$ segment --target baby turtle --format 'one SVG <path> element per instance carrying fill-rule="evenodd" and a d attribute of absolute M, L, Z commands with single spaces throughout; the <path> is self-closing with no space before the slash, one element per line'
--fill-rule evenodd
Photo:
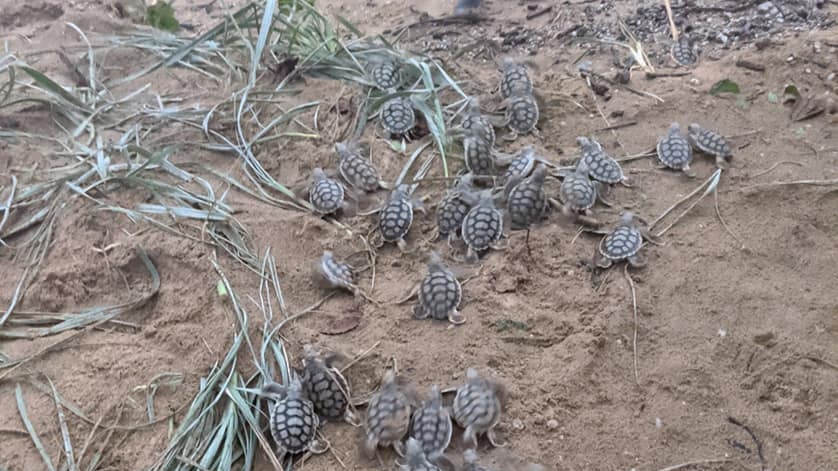
<path fill-rule="evenodd" d="M 561 185 L 559 195 L 567 214 L 571 212 L 582 213 L 586 212 L 595 205 L 597 197 L 596 185 L 589 179 L 587 166 L 584 161 L 580 159 L 574 171 L 566 175 Z"/>
<path fill-rule="evenodd" d="M 696 123 L 692 123 L 688 127 L 689 140 L 696 149 L 707 154 L 715 156 L 717 167 L 722 168 L 726 166 L 726 162 L 733 155 L 730 147 L 724 138 L 719 134 L 713 131 L 705 129 Z"/>
<path fill-rule="evenodd" d="M 305 398 L 302 385 L 298 378 L 294 378 L 287 387 L 274 383 L 268 383 L 263 388 L 263 393 L 275 400 L 270 409 L 270 430 L 276 446 L 276 452 L 280 461 L 288 454 L 298 454 L 310 451 L 316 454 L 325 452 L 326 448 L 315 438 L 320 423 L 312 402 Z"/>
<path fill-rule="evenodd" d="M 360 154 L 358 144 L 354 142 L 346 143 L 340 142 L 334 145 L 339 158 L 339 170 L 342 176 L 351 187 L 367 192 L 373 192 L 386 187 L 380 178 L 378 172 L 372 164 Z"/>
<path fill-rule="evenodd" d="M 491 192 L 487 190 L 481 193 L 480 199 L 476 206 L 471 209 L 463 220 L 461 231 L 462 237 L 468 248 L 467 261 L 476 262 L 480 253 L 485 251 L 491 247 L 498 249 L 498 243 L 503 235 L 503 218 L 501 212 L 496 209 Z"/>
<path fill-rule="evenodd" d="M 466 375 L 466 383 L 457 390 L 453 405 L 453 416 L 458 425 L 465 429 L 463 439 L 466 446 L 477 447 L 477 435 L 485 433 L 491 444 L 497 447 L 504 445 L 496 436 L 494 429 L 500 420 L 503 409 L 503 401 L 505 397 L 505 388 L 499 383 L 481 377 L 474 368 L 468 368 Z"/>
<path fill-rule="evenodd" d="M 690 170 L 690 165 L 692 158 L 692 149 L 689 142 L 680 132 L 680 127 L 678 123 L 672 123 L 669 128 L 667 135 L 660 138 L 657 143 L 657 156 L 660 162 L 666 167 L 684 172 L 688 176 L 693 177 L 696 175 Z"/>
<path fill-rule="evenodd" d="M 402 464 L 399 465 L 400 471 L 441 471 L 440 468 L 429 460 L 420 442 L 413 438 L 409 438 L 407 442 L 406 461 Z"/>
<path fill-rule="evenodd" d="M 355 293 L 358 288 L 355 282 L 356 274 L 353 267 L 343 261 L 336 259 L 331 251 L 324 251 L 319 261 L 317 269 L 318 272 L 329 287 L 334 288 L 342 288 Z"/>
<path fill-rule="evenodd" d="M 446 266 L 439 255 L 432 251 L 429 258 L 427 274 L 420 285 L 418 295 L 418 302 L 414 309 L 414 317 L 418 319 L 432 318 L 438 320 L 447 320 L 453 324 L 464 324 L 465 318 L 457 311 L 462 298 L 462 288 L 454 273 Z"/>
<path fill-rule="evenodd" d="M 472 174 L 482 177 L 496 175 L 496 167 L 491 145 L 479 138 L 474 136 L 470 136 L 463 139 L 464 153 L 464 159 L 466 167 Z"/>
<path fill-rule="evenodd" d="M 340 421 L 344 420 L 352 425 L 359 426 L 359 422 L 349 409 L 349 401 L 350 395 L 349 384 L 338 368 L 333 365 L 334 356 L 323 356 L 310 345 L 304 345 L 302 379 L 303 387 L 307 397 L 311 400 L 315 411 L 322 419 L 330 421 Z"/>
<path fill-rule="evenodd" d="M 624 212 L 614 230 L 606 235 L 601 241 L 598 248 L 599 258 L 596 262 L 596 265 L 601 268 L 608 268 L 615 262 L 627 260 L 630 265 L 634 267 L 641 267 L 645 264 L 638 254 L 643 245 L 643 235 L 641 231 L 637 226 L 634 213 L 629 212 Z"/>
<path fill-rule="evenodd" d="M 385 90 L 395 89 L 401 84 L 402 80 L 401 67 L 394 61 L 386 60 L 374 66 L 371 72 L 373 82 L 378 89 Z"/>
<path fill-rule="evenodd" d="M 625 177 L 619 163 L 605 152 L 599 143 L 585 137 L 581 136 L 577 138 L 577 143 L 580 147 L 582 151 L 582 159 L 587 166 L 590 178 L 594 180 L 609 184 L 624 183 Z"/>
<path fill-rule="evenodd" d="M 525 135 L 534 132 L 539 119 L 539 110 L 538 105 L 533 95 L 521 92 L 516 92 L 511 96 L 504 100 L 505 110 L 505 122 L 512 133 L 507 139 L 512 140 L 516 139 L 518 135 Z"/>
<path fill-rule="evenodd" d="M 410 186 L 403 184 L 393 190 L 386 204 L 379 212 L 379 222 L 378 227 L 381 233 L 384 242 L 395 242 L 401 251 L 406 251 L 406 244 L 403 238 L 407 235 L 413 220 L 414 205 L 419 201 L 413 201 L 410 196 Z"/>
<path fill-rule="evenodd" d="M 514 178 L 507 183 L 509 188 L 507 199 L 507 208 L 512 227 L 516 229 L 527 228 L 543 219 L 549 206 L 543 188 L 547 173 L 547 167 L 543 164 L 538 164 L 530 177 L 522 180 L 518 177 Z"/>
<path fill-rule="evenodd" d="M 458 238 L 458 234 L 462 225 L 462 222 L 466 215 L 477 201 L 472 191 L 471 184 L 473 180 L 472 174 L 466 174 L 459 180 L 455 186 L 447 191 L 437 211 L 437 215 L 438 233 L 440 237 L 447 237 L 449 245 Z"/>
<path fill-rule="evenodd" d="M 313 181 L 309 191 L 309 201 L 317 213 L 323 215 L 331 214 L 344 207 L 345 203 L 344 198 L 344 187 L 337 181 L 328 177 L 322 169 L 318 167 L 313 170 Z"/>
<path fill-rule="evenodd" d="M 472 136 L 479 139 L 488 144 L 490 148 L 494 145 L 496 136 L 493 124 L 489 118 L 481 113 L 479 101 L 475 96 L 468 99 L 465 117 L 458 128 L 467 136 Z"/>
<path fill-rule="evenodd" d="M 678 41 L 673 43 L 671 49 L 671 55 L 674 61 L 680 65 L 685 66 L 691 65 L 697 62 L 698 58 L 689 41 L 686 36 L 681 36 Z"/>
<path fill-rule="evenodd" d="M 404 456 L 404 450 L 402 440 L 409 428 L 411 412 L 411 402 L 396 382 L 395 372 L 391 370 L 386 370 L 380 389 L 372 397 L 368 405 L 366 421 L 366 440 L 364 444 L 364 450 L 369 459 L 373 458 L 378 446 L 392 446 L 399 456 Z"/>
<path fill-rule="evenodd" d="M 391 136 L 404 136 L 415 126 L 415 115 L 412 103 L 410 99 L 406 97 L 397 96 L 384 102 L 381 106 L 379 115 L 382 126 Z M 392 89 L 388 93 L 396 93 L 396 90 Z"/>
<path fill-rule="evenodd" d="M 452 421 L 448 411 L 443 405 L 440 389 L 437 385 L 432 385 L 430 392 L 430 397 L 413 413 L 410 436 L 418 442 L 429 459 L 435 460 L 441 456 L 450 444 L 453 428 Z"/>
<path fill-rule="evenodd" d="M 516 155 L 509 162 L 507 169 L 503 176 L 502 181 L 504 185 L 512 178 L 520 177 L 522 179 L 528 176 L 534 167 L 536 160 L 535 151 L 533 146 L 527 145 Z"/>
<path fill-rule="evenodd" d="M 533 85 L 528 73 L 527 68 L 522 64 L 511 58 L 506 58 L 503 63 L 501 80 L 499 88 L 500 94 L 504 100 L 516 94 L 532 95 L 533 91 Z"/>

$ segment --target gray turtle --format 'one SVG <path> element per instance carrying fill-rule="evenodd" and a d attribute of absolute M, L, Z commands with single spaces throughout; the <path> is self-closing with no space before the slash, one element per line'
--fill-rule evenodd
<path fill-rule="evenodd" d="M 500 383 L 481 377 L 474 368 L 468 368 L 466 375 L 466 383 L 458 389 L 453 404 L 453 417 L 457 424 L 464 428 L 463 440 L 466 446 L 477 447 L 477 436 L 485 433 L 491 444 L 496 447 L 503 446 L 503 442 L 496 437 L 494 429 L 500 421 L 503 410 L 505 397 L 505 388 Z"/>
<path fill-rule="evenodd" d="M 301 382 L 298 378 L 294 378 L 287 387 L 274 383 L 268 383 L 262 389 L 263 394 L 274 400 L 269 412 L 270 431 L 276 446 L 276 452 L 280 461 L 288 454 L 299 454 L 308 451 L 317 454 L 325 452 L 327 448 L 317 440 L 316 435 L 320 423 L 312 402 L 305 398 Z"/>
<path fill-rule="evenodd" d="M 494 145 L 496 137 L 494 127 L 490 119 L 481 113 L 479 101 L 476 97 L 470 97 L 467 104 L 465 116 L 458 128 L 451 130 L 455 134 L 462 134 L 467 137 L 470 136 L 477 138 L 488 144 L 490 148 Z"/>
<path fill-rule="evenodd" d="M 497 173 L 495 160 L 492 151 L 491 145 L 479 138 L 474 136 L 468 136 L 463 140 L 464 152 L 464 159 L 466 167 L 471 173 L 478 177 L 485 177 L 494 175 Z"/>
<path fill-rule="evenodd" d="M 443 405 L 441 392 L 437 385 L 432 385 L 429 398 L 413 413 L 410 437 L 418 441 L 427 457 L 433 461 L 441 457 L 451 442 L 453 427 L 452 420 L 448 411 Z"/>
<path fill-rule="evenodd" d="M 608 268 L 615 262 L 626 260 L 631 266 L 638 267 L 644 266 L 645 262 L 640 258 L 639 253 L 643 245 L 643 234 L 637 225 L 636 218 L 634 214 L 630 212 L 626 212 L 621 215 L 620 220 L 616 227 L 601 240 L 598 249 L 598 258 L 596 261 L 596 265 L 601 268 Z"/>
<path fill-rule="evenodd" d="M 590 180 L 587 166 L 583 160 L 580 160 L 573 172 L 566 175 L 560 187 L 559 197 L 563 204 L 565 214 L 576 213 L 586 213 L 595 205 L 597 198 L 597 189 L 594 183 Z"/>
<path fill-rule="evenodd" d="M 672 43 L 670 52 L 673 59 L 676 63 L 683 66 L 687 66 L 695 64 L 697 62 L 698 58 L 687 37 L 682 35 L 678 41 Z"/>
<path fill-rule="evenodd" d="M 372 80 L 376 87 L 382 90 L 388 90 L 395 89 L 401 84 L 403 79 L 402 74 L 402 70 L 399 64 L 392 60 L 386 60 L 377 64 L 372 68 L 371 75 Z"/>
<path fill-rule="evenodd" d="M 656 146 L 657 156 L 660 162 L 666 167 L 681 171 L 686 175 L 694 178 L 695 174 L 690 168 L 690 164 L 692 160 L 692 149 L 688 139 L 683 136 L 680 132 L 680 127 L 678 123 L 672 123 L 669 128 L 667 134 L 659 139 Z"/>
<path fill-rule="evenodd" d="M 508 161 L 508 166 L 502 178 L 502 183 L 505 185 L 510 179 L 520 177 L 521 179 L 528 177 L 535 165 L 536 160 L 540 160 L 536 156 L 534 147 L 531 145 L 527 145 L 521 149 L 521 150 L 518 154 L 513 156 L 511 160 Z"/>
<path fill-rule="evenodd" d="M 472 187 L 473 178 L 472 174 L 466 174 L 459 180 L 455 186 L 447 191 L 445 196 L 439 206 L 437 212 L 437 223 L 438 233 L 440 237 L 447 237 L 449 245 L 457 238 L 462 225 L 462 222 L 468 212 L 477 202 L 477 198 L 474 193 Z"/>
<path fill-rule="evenodd" d="M 480 253 L 490 248 L 500 249 L 498 243 L 503 235 L 503 215 L 496 209 L 491 192 L 487 190 L 481 193 L 479 201 L 467 214 L 463 221 L 461 232 L 462 237 L 467 247 L 467 261 L 477 262 Z"/>
<path fill-rule="evenodd" d="M 697 150 L 716 157 L 716 166 L 720 168 L 726 167 L 726 162 L 732 157 L 732 152 L 730 147 L 724 137 L 713 131 L 702 128 L 698 123 L 693 123 L 688 126 L 688 134 L 690 142 Z"/>
<path fill-rule="evenodd" d="M 339 170 L 341 175 L 348 184 L 354 188 L 366 192 L 374 192 L 381 188 L 386 188 L 387 186 L 380 178 L 379 174 L 375 167 L 365 158 L 360 154 L 358 142 L 340 142 L 335 145 L 336 152 L 339 159 Z"/>
<path fill-rule="evenodd" d="M 547 209 L 549 208 L 543 187 L 547 174 L 547 167 L 541 162 L 535 168 L 531 176 L 524 179 L 516 177 L 507 182 L 508 193 L 507 198 L 507 209 L 512 228 L 517 229 L 528 228 L 546 217 Z"/>
<path fill-rule="evenodd" d="M 428 265 L 428 272 L 420 285 L 418 293 L 418 302 L 414 309 L 414 317 L 418 319 L 432 318 L 438 320 L 447 320 L 453 324 L 464 324 L 465 318 L 459 313 L 458 308 L 462 298 L 462 290 L 461 285 L 454 274 L 444 263 L 439 255 L 435 252 L 430 253 Z"/>
<path fill-rule="evenodd" d="M 504 100 L 518 93 L 529 95 L 533 94 L 533 85 L 528 73 L 527 68 L 521 63 L 511 58 L 505 58 L 503 64 L 501 81 L 499 87 L 500 95 Z"/>
<path fill-rule="evenodd" d="M 413 438 L 409 438 L 406 447 L 406 458 L 405 462 L 399 465 L 399 471 L 442 471 L 439 467 L 428 459 L 428 457 L 423 449 L 422 444 L 417 440 Z"/>
<path fill-rule="evenodd" d="M 502 104 L 505 108 L 505 124 L 512 133 L 505 138 L 508 140 L 514 140 L 520 135 L 524 135 L 537 132 L 536 128 L 539 118 L 539 108 L 537 102 L 532 94 L 516 91 L 514 94 L 504 100 Z"/>
<path fill-rule="evenodd" d="M 397 96 L 388 100 L 381 105 L 379 115 L 382 126 L 391 136 L 403 136 L 413 129 L 415 122 L 415 114 L 411 100 L 407 97 Z M 393 88 L 388 92 L 391 94 L 397 93 Z"/>
<path fill-rule="evenodd" d="M 309 201 L 317 213 L 323 215 L 331 214 L 345 207 L 344 195 L 345 193 L 343 186 L 337 181 L 328 177 L 322 169 L 318 167 L 313 170 L 313 181 L 309 191 Z"/>
<path fill-rule="evenodd" d="M 371 398 L 367 408 L 366 427 L 366 438 L 363 449 L 368 458 L 373 458 L 378 446 L 392 446 L 399 456 L 404 456 L 404 446 L 401 440 L 407 433 L 409 429 L 411 413 L 411 402 L 400 386 L 396 382 L 395 371 L 387 370 L 378 391 Z"/>
<path fill-rule="evenodd" d="M 331 251 L 324 251 L 317 266 L 317 271 L 325 283 L 332 288 L 342 288 L 354 293 L 359 289 L 355 283 L 356 274 L 354 268 L 350 265 L 343 261 L 336 259 Z"/>
<path fill-rule="evenodd" d="M 624 183 L 626 179 L 621 167 L 618 162 L 604 151 L 599 143 L 586 137 L 577 137 L 577 143 L 580 147 L 582 151 L 582 159 L 587 166 L 590 178 L 597 181 L 609 184 Z"/>
<path fill-rule="evenodd" d="M 404 239 L 408 232 L 413 220 L 414 210 L 414 206 L 420 203 L 410 198 L 410 186 L 403 184 L 393 190 L 384 207 L 380 210 L 378 227 L 384 242 L 393 242 L 397 244 L 400 250 L 406 251 L 406 244 Z"/>
<path fill-rule="evenodd" d="M 307 397 L 311 400 L 315 411 L 323 420 L 334 421 L 344 421 L 356 426 L 360 426 L 360 422 L 349 409 L 350 397 L 349 383 L 334 364 L 335 355 L 322 356 L 313 346 L 306 344 L 304 348 L 302 376 L 302 384 Z"/>

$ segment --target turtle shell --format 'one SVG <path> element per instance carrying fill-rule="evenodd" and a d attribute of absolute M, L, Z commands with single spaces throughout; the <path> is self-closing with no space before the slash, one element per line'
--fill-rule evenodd
<path fill-rule="evenodd" d="M 688 128 L 690 141 L 695 147 L 701 151 L 715 156 L 724 157 L 728 157 L 732 155 L 731 149 L 725 139 L 719 134 L 710 130 L 704 129 L 697 124 L 693 123 Z"/>
<path fill-rule="evenodd" d="M 434 319 L 441 320 L 446 320 L 451 312 L 459 306 L 462 298 L 462 289 L 459 282 L 451 271 L 441 264 L 431 264 L 429 271 L 421 283 L 418 295 L 419 299 L 419 309 Z"/>
<path fill-rule="evenodd" d="M 392 135 L 402 136 L 408 133 L 415 125 L 415 114 L 411 103 L 409 99 L 402 97 L 396 97 L 389 100 L 382 105 L 380 113 L 381 124 L 386 131 Z"/>
<path fill-rule="evenodd" d="M 681 36 L 678 41 L 672 44 L 671 51 L 672 58 L 680 65 L 685 66 L 691 65 L 697 62 L 698 58 L 691 46 L 686 36 Z"/>
<path fill-rule="evenodd" d="M 380 178 L 378 172 L 373 165 L 356 151 L 345 145 L 339 144 L 337 147 L 340 160 L 339 166 L 339 170 L 343 178 L 353 187 L 368 192 L 372 192 L 380 189 Z"/>
<path fill-rule="evenodd" d="M 508 102 L 506 108 L 506 118 L 509 128 L 516 133 L 521 134 L 527 134 L 533 131 L 537 124 L 539 117 L 539 112 L 538 105 L 533 96 L 529 94 L 517 94 L 508 98 Z"/>
<path fill-rule="evenodd" d="M 569 174 L 565 177 L 561 185 L 559 195 L 562 202 L 572 211 L 584 211 L 594 206 L 597 197 L 596 188 L 586 173 L 576 171 Z"/>
<path fill-rule="evenodd" d="M 464 428 L 471 427 L 478 433 L 486 432 L 500 421 L 502 407 L 500 399 L 497 395 L 493 386 L 489 381 L 480 377 L 474 370 L 470 370 L 466 383 L 458 389 L 453 404 L 453 417 L 457 424 Z"/>
<path fill-rule="evenodd" d="M 513 159 L 510 163 L 503 177 L 503 181 L 505 182 L 512 178 L 515 178 L 519 176 L 522 178 L 526 178 L 530 173 L 534 167 L 535 161 L 534 153 L 530 151 L 525 151 Z"/>
<path fill-rule="evenodd" d="M 270 410 L 270 428 L 272 436 L 278 448 L 292 454 L 297 454 L 307 451 L 315 438 L 316 432 L 319 426 L 319 419 L 315 412 L 312 402 L 304 398 L 300 392 L 292 389 L 284 399 L 275 403 Z"/>
<path fill-rule="evenodd" d="M 303 385 L 306 395 L 311 401 L 317 414 L 325 420 L 340 421 L 345 417 L 349 403 L 348 399 L 349 389 L 348 383 L 338 369 L 328 366 L 320 357 L 312 357 L 304 360 L 302 376 Z"/>
<path fill-rule="evenodd" d="M 494 206 L 489 198 L 486 202 L 482 202 L 470 210 L 464 219 L 461 229 L 461 234 L 463 239 L 467 246 L 474 250 L 479 252 L 487 249 L 494 243 L 501 239 L 503 232 L 503 222 L 502 215 Z"/>
<path fill-rule="evenodd" d="M 400 391 L 393 378 L 385 376 L 385 380 L 381 387 L 371 398 L 367 409 L 366 426 L 367 436 L 376 444 L 386 446 L 400 441 L 408 431 L 410 420 L 410 403 L 404 393 Z"/>
<path fill-rule="evenodd" d="M 463 141 L 464 147 L 464 158 L 467 169 L 472 173 L 476 175 L 495 175 L 496 169 L 491 147 L 487 142 L 475 137 L 468 137 Z"/>
<path fill-rule="evenodd" d="M 383 90 L 394 89 L 399 86 L 402 80 L 400 67 L 394 62 L 390 61 L 386 61 L 376 65 L 373 69 L 371 73 L 373 81 L 376 87 Z"/>
<path fill-rule="evenodd" d="M 542 163 L 531 176 L 525 179 L 513 187 L 508 195 L 507 208 L 512 226 L 518 228 L 523 228 L 528 227 L 532 224 L 537 222 L 544 217 L 547 206 L 547 199 L 543 190 L 543 186 L 546 175 L 546 169 Z"/>
<path fill-rule="evenodd" d="M 330 214 L 336 212 L 343 206 L 344 198 L 344 187 L 338 182 L 328 177 L 321 171 L 315 173 L 314 180 L 309 191 L 309 201 L 318 213 L 323 214 Z"/>
<path fill-rule="evenodd" d="M 447 410 L 443 407 L 442 400 L 438 387 L 434 386 L 429 399 L 423 403 L 421 407 L 415 411 L 412 420 L 410 436 L 420 443 L 424 452 L 430 456 L 441 455 L 450 443 L 453 429 L 452 420 Z"/>
<path fill-rule="evenodd" d="M 408 231 L 412 223 L 413 217 L 413 207 L 408 195 L 400 189 L 396 189 L 393 193 L 384 207 L 379 213 L 379 228 L 384 240 L 388 242 L 394 242 L 404 238 Z"/>
<path fill-rule="evenodd" d="M 634 224 L 628 223 L 622 223 L 602 239 L 599 246 L 599 251 L 604 257 L 613 261 L 617 261 L 627 259 L 637 254 L 643 245 L 642 235 L 640 231 Z"/>
<path fill-rule="evenodd" d="M 504 100 L 518 93 L 523 94 L 532 94 L 533 86 L 526 67 L 522 64 L 509 59 L 504 62 L 502 76 L 499 88 L 501 96 Z"/>
<path fill-rule="evenodd" d="M 469 109 L 460 126 L 469 135 L 482 140 L 490 146 L 494 145 L 496 137 L 494 127 L 490 119 L 480 113 L 479 105 L 474 104 L 470 104 Z"/>
<path fill-rule="evenodd" d="M 333 287 L 342 287 L 348 289 L 353 290 L 355 285 L 355 274 L 353 268 L 347 263 L 337 260 L 330 251 L 326 251 L 321 258 L 320 263 L 320 272 Z"/>
<path fill-rule="evenodd" d="M 459 191 L 451 191 L 446 196 L 438 208 L 437 215 L 438 233 L 441 235 L 456 234 L 460 229 L 464 218 L 472 206 L 469 202 L 464 199 Z"/>
<path fill-rule="evenodd" d="M 582 158 L 588 169 L 590 178 L 604 183 L 613 184 L 619 183 L 625 178 L 622 169 L 617 161 L 604 152 L 600 144 L 594 141 L 590 141 L 582 145 Z"/>
<path fill-rule="evenodd" d="M 677 123 L 673 123 L 670 127 L 667 135 L 659 139 L 657 145 L 657 157 L 662 164 L 669 168 L 680 170 L 688 168 L 692 160 L 692 150 L 689 141 L 680 133 L 680 129 Z"/>

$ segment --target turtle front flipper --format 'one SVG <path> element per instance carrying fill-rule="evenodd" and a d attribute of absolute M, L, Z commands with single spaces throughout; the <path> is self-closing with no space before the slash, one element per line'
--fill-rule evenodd
<path fill-rule="evenodd" d="M 629 265 L 635 268 L 642 268 L 646 266 L 646 262 L 644 258 L 640 255 L 639 254 L 635 254 L 627 259 Z"/>
<path fill-rule="evenodd" d="M 507 441 L 498 437 L 494 427 L 489 429 L 486 433 L 487 438 L 491 444 L 495 447 L 501 448 L 507 446 Z"/>
<path fill-rule="evenodd" d="M 429 318 L 430 314 L 422 305 L 421 302 L 414 306 L 413 315 L 414 318 L 420 320 L 424 320 Z"/>
<path fill-rule="evenodd" d="M 328 441 L 315 438 L 311 442 L 309 446 L 309 451 L 313 454 L 317 455 L 322 454 L 328 451 L 330 447 Z"/>
<path fill-rule="evenodd" d="M 466 322 L 465 318 L 456 308 L 449 313 L 448 318 L 449 322 L 455 325 L 460 325 Z"/>
<path fill-rule="evenodd" d="M 362 448 L 366 458 L 371 460 L 375 458 L 378 445 L 378 438 L 374 434 L 368 433 L 365 441 Z"/>

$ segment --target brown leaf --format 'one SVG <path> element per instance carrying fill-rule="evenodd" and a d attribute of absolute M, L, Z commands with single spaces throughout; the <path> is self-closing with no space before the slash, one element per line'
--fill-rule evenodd
<path fill-rule="evenodd" d="M 352 314 L 332 320 L 326 328 L 321 330 L 321 333 L 327 335 L 341 335 L 350 332 L 359 326 L 361 318 L 359 315 L 350 315 Z"/>

